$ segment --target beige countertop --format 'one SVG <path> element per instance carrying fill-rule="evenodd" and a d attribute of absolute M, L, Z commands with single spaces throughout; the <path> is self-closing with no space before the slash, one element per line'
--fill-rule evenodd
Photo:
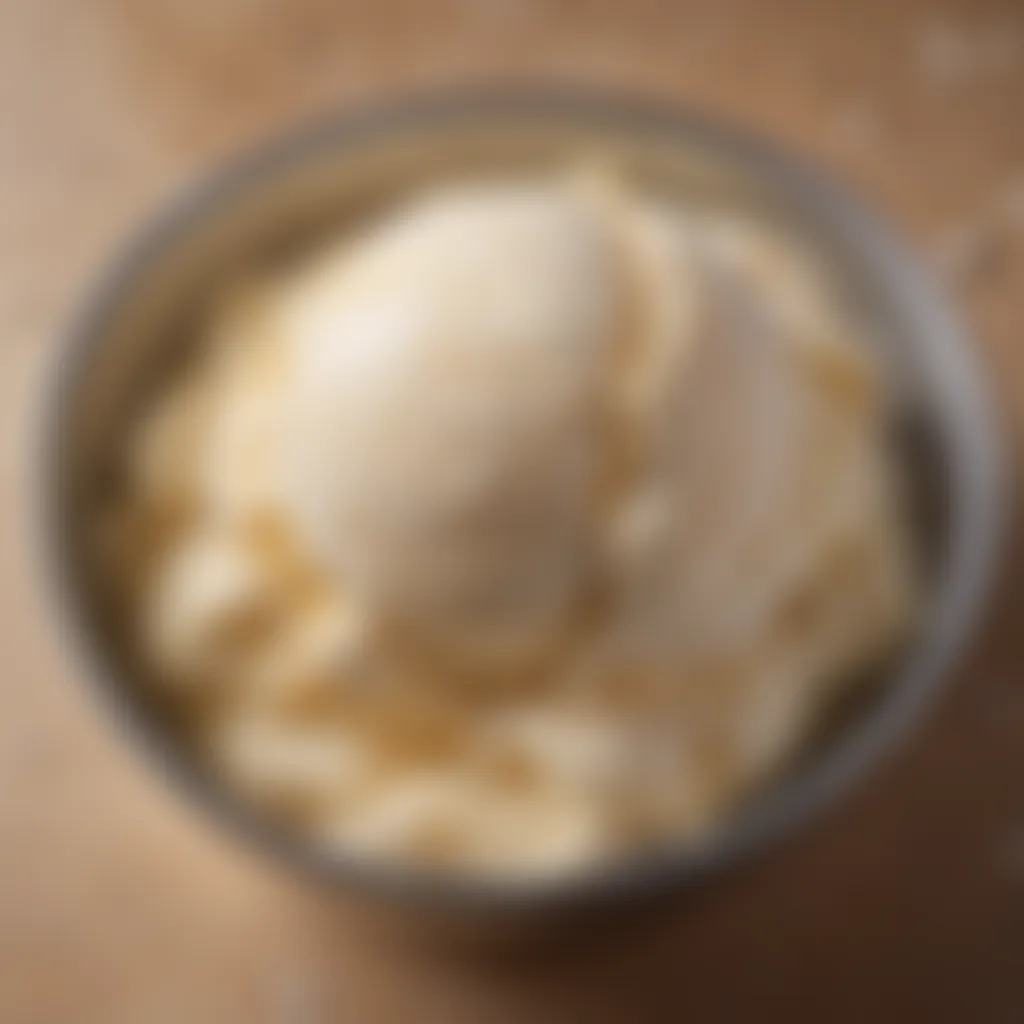
<path fill-rule="evenodd" d="M 1024 595 L 1024 555 L 1014 542 L 985 634 L 935 715 L 864 787 L 793 844 L 693 900 L 542 944 L 505 948 L 414 939 L 369 928 L 323 895 L 303 889 L 222 841 L 146 771 L 63 666 L 28 570 L 23 474 L 27 422 L 38 374 L 91 275 L 153 208 L 215 162 L 296 119 L 421 87 L 514 76 L 590 82 L 708 107 L 772 135 L 835 171 L 886 211 L 929 256 L 956 250 L 978 273 L 962 272 L 956 288 L 994 382 L 1016 462 L 1024 435 L 1024 4 L 963 1 L 942 4 L 877 0 L 830 4 L 805 0 L 592 0 L 407 0 L 3 0 L 0 7 L 0 376 L 4 499 L 0 525 L 0 1021 L 36 1024 L 319 1024 L 653 1021 L 1008 1022 L 1024 1019 L 1024 637 L 1015 617 Z M 978 236 L 978 227 L 995 218 L 1005 228 Z"/>

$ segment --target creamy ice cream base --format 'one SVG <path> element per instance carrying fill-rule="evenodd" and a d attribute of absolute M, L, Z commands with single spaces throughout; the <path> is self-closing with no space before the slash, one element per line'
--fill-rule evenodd
<path fill-rule="evenodd" d="M 911 616 L 913 585 L 886 437 L 885 377 L 838 313 L 804 253 L 760 223 L 646 197 L 603 174 L 462 184 L 416 197 L 364 231 L 335 239 L 295 264 L 228 292 L 197 357 L 155 400 L 130 448 L 124 493 L 106 526 L 108 555 L 129 598 L 131 627 L 165 691 L 189 720 L 202 754 L 246 797 L 319 843 L 374 857 L 505 875 L 567 870 L 710 829 L 783 766 L 806 739 L 835 690 L 897 643 Z"/>

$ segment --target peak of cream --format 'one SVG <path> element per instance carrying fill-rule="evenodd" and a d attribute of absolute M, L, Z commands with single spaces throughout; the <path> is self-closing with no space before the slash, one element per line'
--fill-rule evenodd
<path fill-rule="evenodd" d="M 325 262 L 285 305 L 282 329 L 295 358 L 285 458 L 288 502 L 311 545 L 360 601 L 458 657 L 485 660 L 541 654 L 571 617 L 587 572 L 588 524 L 603 459 L 597 427 L 608 361 L 625 325 L 627 293 L 607 227 L 575 194 L 561 189 L 510 185 L 456 191 L 428 198 Z"/>

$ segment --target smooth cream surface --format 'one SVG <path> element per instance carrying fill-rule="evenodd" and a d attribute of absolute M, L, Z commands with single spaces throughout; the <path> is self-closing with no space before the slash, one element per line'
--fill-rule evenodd
<path fill-rule="evenodd" d="M 116 520 L 140 641 L 193 721 L 201 748 L 239 790 L 318 841 L 389 858 L 506 875 L 566 870 L 711 827 L 796 751 L 834 687 L 896 643 L 910 616 L 913 588 L 885 438 L 885 381 L 795 247 L 755 222 L 652 200 L 601 174 L 576 178 L 475 182 L 421 195 L 360 234 L 339 239 L 290 269 L 227 296 L 199 358 L 151 409 L 130 455 L 127 493 Z"/>

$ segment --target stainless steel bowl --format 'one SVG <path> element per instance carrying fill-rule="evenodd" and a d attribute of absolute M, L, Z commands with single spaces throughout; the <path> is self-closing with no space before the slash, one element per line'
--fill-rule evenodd
<path fill-rule="evenodd" d="M 62 345 L 46 407 L 38 461 L 44 549 L 58 625 L 68 628 L 81 669 L 140 743 L 192 797 L 251 844 L 322 881 L 424 907 L 522 910 L 580 903 L 592 904 L 694 883 L 774 843 L 831 802 L 902 737 L 935 695 L 977 622 L 994 561 L 1002 506 L 998 449 L 987 403 L 967 345 L 937 290 L 888 229 L 819 175 L 743 132 L 696 113 L 592 95 L 518 90 L 424 100 L 341 119 L 277 143 L 202 185 L 149 228 L 115 266 Z M 557 881 L 510 885 L 441 879 L 319 854 L 228 797 L 187 754 L 139 681 L 144 668 L 133 662 L 106 611 L 101 584 L 84 543 L 85 511 L 109 473 L 111 456 L 152 383 L 188 345 L 189 319 L 218 284 L 254 257 L 285 250 L 323 225 L 357 219 L 411 184 L 471 167 L 559 164 L 594 153 L 608 156 L 646 182 L 710 203 L 744 203 L 806 238 L 869 322 L 866 333 L 879 347 L 903 394 L 902 450 L 930 581 L 922 628 L 790 776 L 707 840 L 636 858 L 622 865 Z"/>

